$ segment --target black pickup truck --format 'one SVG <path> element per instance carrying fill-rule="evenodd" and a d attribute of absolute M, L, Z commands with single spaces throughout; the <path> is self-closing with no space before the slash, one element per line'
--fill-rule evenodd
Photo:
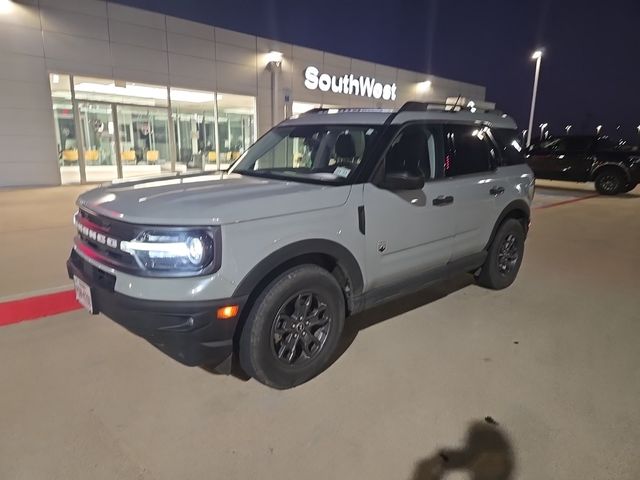
<path fill-rule="evenodd" d="M 640 181 L 640 151 L 624 150 L 617 147 L 609 138 L 592 135 L 574 135 L 572 136 L 555 136 L 533 144 L 527 149 L 526 156 L 527 161 L 537 178 L 581 182 L 595 182 L 595 187 L 598 192 L 604 195 L 614 195 L 628 192 L 634 189 Z"/>

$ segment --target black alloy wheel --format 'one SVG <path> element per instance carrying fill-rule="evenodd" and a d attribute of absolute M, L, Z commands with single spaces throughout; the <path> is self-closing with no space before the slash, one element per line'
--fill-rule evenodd
<path fill-rule="evenodd" d="M 335 277 L 325 269 L 315 264 L 306 264 L 291 268 L 272 280 L 261 292 L 254 302 L 243 326 L 239 340 L 239 357 L 241 366 L 248 375 L 269 386 L 280 389 L 295 387 L 313 378 L 329 366 L 338 347 L 345 320 L 346 310 L 344 292 Z"/>
<path fill-rule="evenodd" d="M 596 191 L 603 195 L 615 195 L 622 192 L 626 183 L 621 172 L 612 168 L 608 168 L 597 175 L 595 182 Z"/>
<path fill-rule="evenodd" d="M 276 315 L 271 329 L 272 351 L 276 358 L 287 365 L 300 365 L 318 356 L 325 344 L 330 332 L 332 324 L 332 319 L 327 307 L 327 302 L 315 292 L 304 292 L 295 295 L 286 300 Z"/>
<path fill-rule="evenodd" d="M 520 255 L 520 249 L 518 244 L 518 240 L 514 234 L 510 232 L 504 239 L 498 250 L 497 263 L 498 271 L 503 275 L 509 275 L 515 268 L 518 263 Z"/>

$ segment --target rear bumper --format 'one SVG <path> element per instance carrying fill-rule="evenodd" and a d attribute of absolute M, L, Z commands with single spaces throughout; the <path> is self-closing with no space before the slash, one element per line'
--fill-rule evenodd
<path fill-rule="evenodd" d="M 70 278 L 77 276 L 91 287 L 92 300 L 95 312 L 102 313 L 135 334 L 145 339 L 163 352 L 181 363 L 191 366 L 208 365 L 226 373 L 229 372 L 233 350 L 233 339 L 239 316 L 246 301 L 246 297 L 205 301 L 188 301 L 180 302 L 137 299 L 114 291 L 115 277 L 95 267 L 87 262 L 73 250 L 66 266 Z M 237 304 L 240 308 L 237 316 L 231 319 L 223 320 L 217 319 L 217 308 Z"/>

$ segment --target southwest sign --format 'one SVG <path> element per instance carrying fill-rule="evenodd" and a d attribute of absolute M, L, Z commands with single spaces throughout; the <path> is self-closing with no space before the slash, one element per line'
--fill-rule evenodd
<path fill-rule="evenodd" d="M 390 84 L 385 84 L 377 82 L 375 78 L 361 76 L 356 77 L 352 74 L 341 76 L 331 75 L 324 73 L 321 74 L 318 68 L 314 66 L 308 66 L 304 72 L 305 79 L 304 84 L 307 89 L 312 90 L 318 89 L 325 92 L 331 91 L 335 93 L 340 93 L 350 95 L 357 95 L 371 98 L 389 100 L 395 100 L 397 87 L 396 83 Z"/>

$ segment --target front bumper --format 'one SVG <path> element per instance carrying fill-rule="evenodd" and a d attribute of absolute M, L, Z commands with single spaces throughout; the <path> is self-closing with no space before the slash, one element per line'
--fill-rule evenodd
<path fill-rule="evenodd" d="M 144 338 L 167 355 L 188 366 L 204 365 L 215 367 L 220 371 L 229 373 L 233 348 L 233 337 L 246 297 L 205 301 L 188 301 L 180 302 L 137 299 L 114 291 L 115 280 L 114 276 L 97 268 L 86 261 L 73 249 L 66 265 L 70 279 L 76 276 L 90 286 L 94 310 L 105 315 L 126 328 L 133 333 Z M 219 320 L 217 316 L 218 308 L 230 305 L 239 305 L 239 313 L 232 319 Z"/>

